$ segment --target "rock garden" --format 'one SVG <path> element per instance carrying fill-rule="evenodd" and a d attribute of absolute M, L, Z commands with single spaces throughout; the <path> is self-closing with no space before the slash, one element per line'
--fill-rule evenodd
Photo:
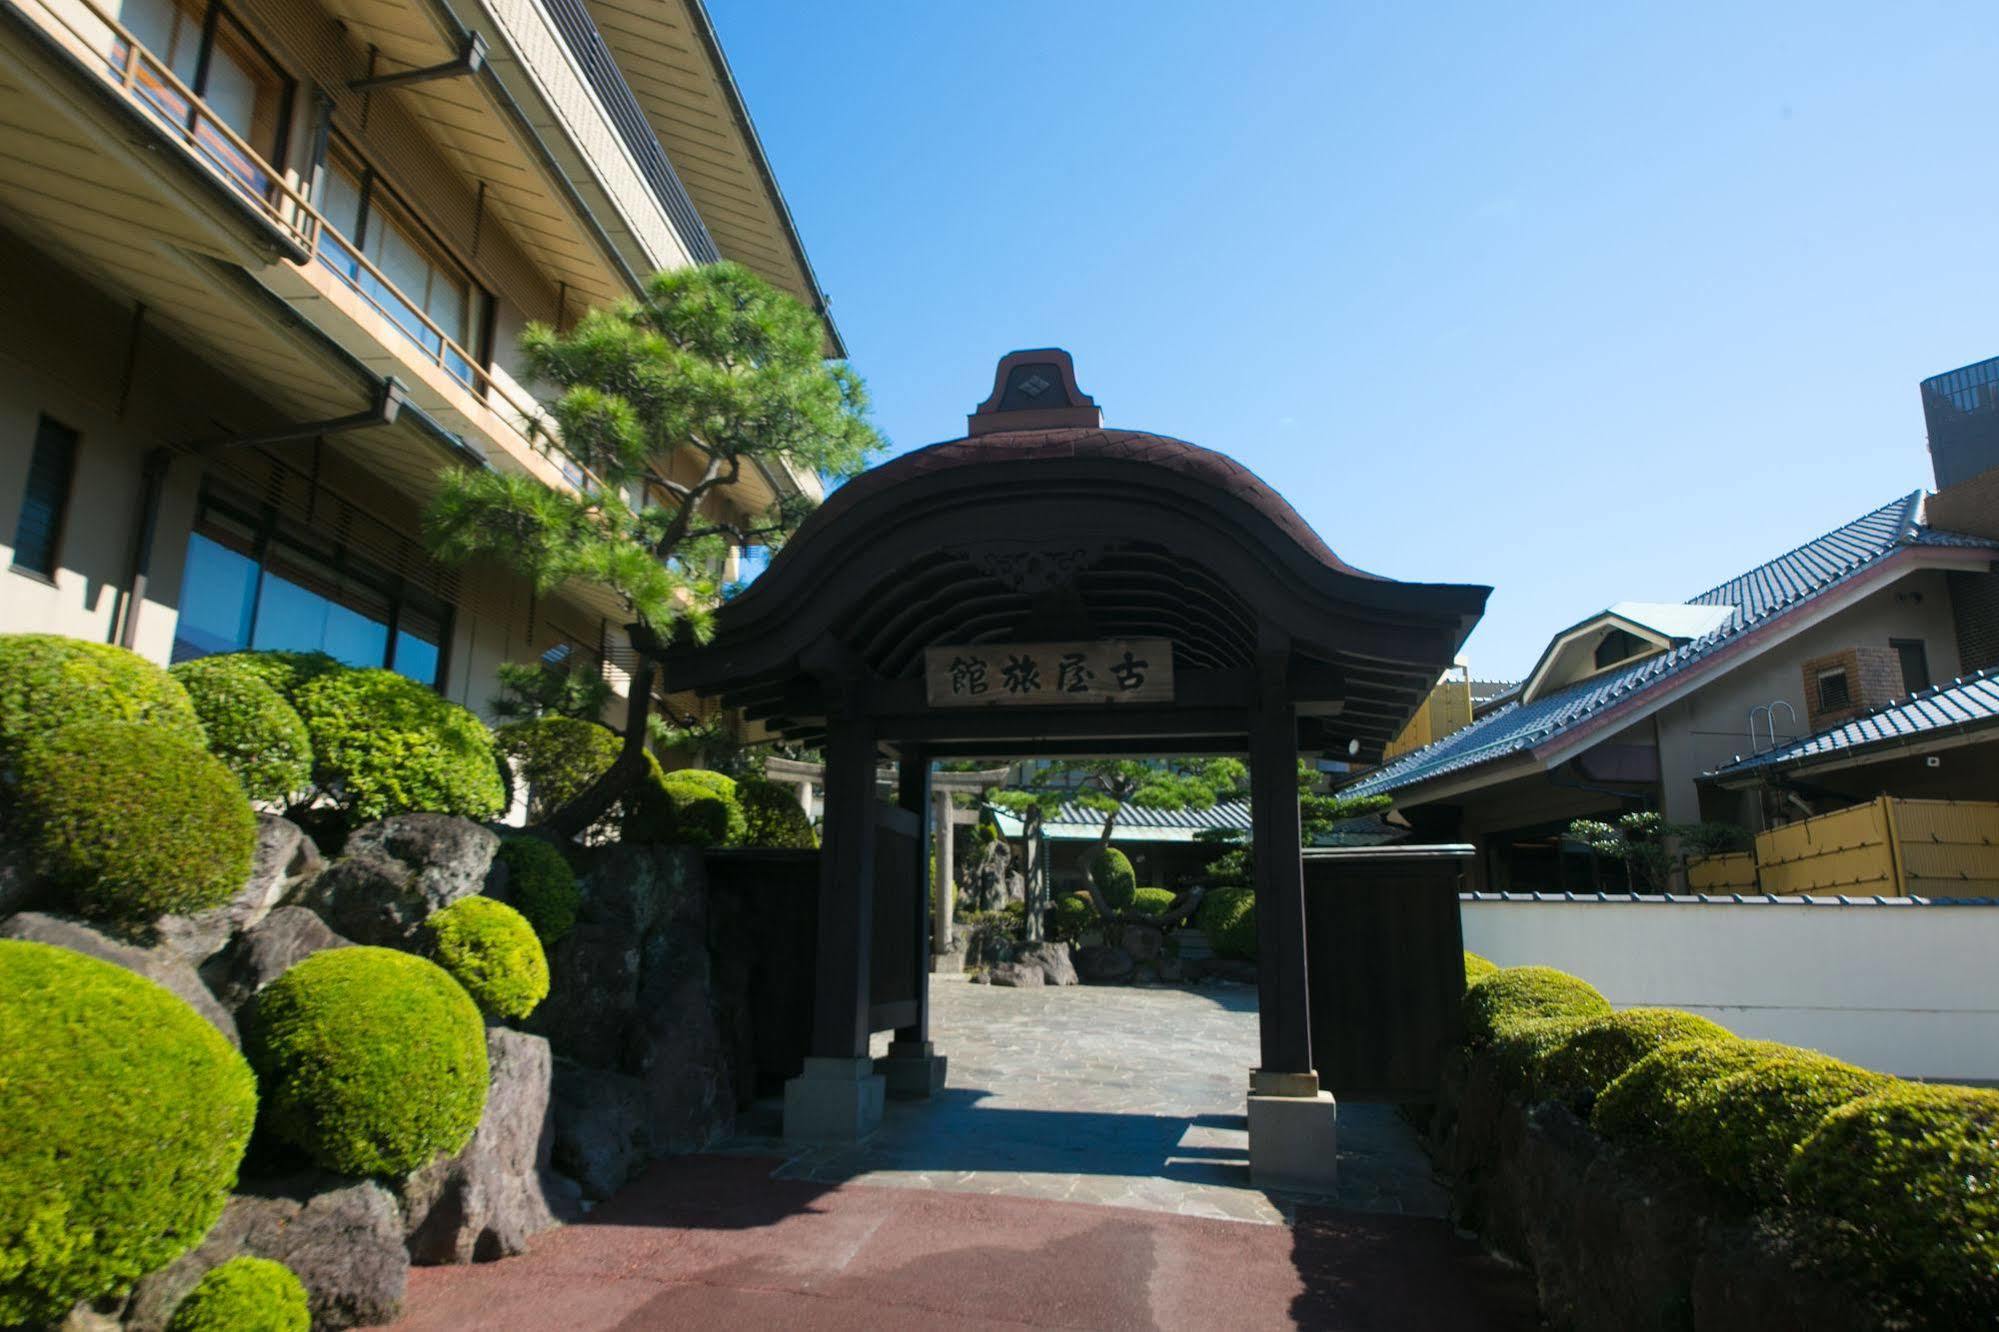
<path fill-rule="evenodd" d="M 243 652 L 163 669 L 117 648 L 39 635 L 0 636 L 0 1162 L 0 1325 L 157 1329 L 342 1328 L 394 1318 L 410 1265 L 491 1261 L 619 1188 L 655 1153 L 701 1148 L 729 1130 L 739 1097 L 708 945 L 704 847 L 812 844 L 810 825 L 783 789 L 706 772 L 653 770 L 585 837 L 560 842 L 495 822 L 511 804 L 553 809 L 611 766 L 619 738 L 597 724 L 550 714 L 491 730 L 472 713 L 397 675 L 295 654 Z"/>

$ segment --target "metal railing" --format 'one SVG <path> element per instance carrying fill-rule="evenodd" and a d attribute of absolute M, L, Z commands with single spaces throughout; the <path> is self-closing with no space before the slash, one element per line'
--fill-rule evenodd
<path fill-rule="evenodd" d="M 158 57 L 95 0 L 19 0 L 26 13 L 39 14 L 57 40 L 84 58 L 80 61 L 166 132 L 169 138 L 251 204 L 286 237 L 395 326 L 418 352 L 477 397 L 533 452 L 548 460 L 578 490 L 601 491 L 604 483 L 560 444 L 555 421 L 544 406 L 493 376 L 474 356 L 403 292 L 293 185 Z M 84 21 L 102 30 L 86 32 Z"/>

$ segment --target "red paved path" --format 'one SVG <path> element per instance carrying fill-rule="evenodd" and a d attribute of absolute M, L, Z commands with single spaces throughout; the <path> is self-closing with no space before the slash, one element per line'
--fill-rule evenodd
<path fill-rule="evenodd" d="M 938 1328 L 1245 1329 L 1270 1328 L 1504 1330 L 1538 1327 L 1530 1283 L 1481 1254 L 1439 1220 L 1303 1209 L 1295 1229 L 1075 1203 L 769 1179 L 774 1160 L 710 1155 L 665 1161 L 581 1224 L 542 1235 L 526 1256 L 489 1265 L 414 1270 L 400 1330 L 720 1328 L 857 1329 Z"/>

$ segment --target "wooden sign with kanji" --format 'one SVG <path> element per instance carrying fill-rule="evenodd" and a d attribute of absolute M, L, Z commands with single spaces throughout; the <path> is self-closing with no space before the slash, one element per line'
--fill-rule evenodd
<path fill-rule="evenodd" d="M 1164 639 L 1122 639 L 1096 642 L 946 646 L 925 649 L 927 700 L 932 707 L 1170 702 L 1174 697 L 1171 643 Z"/>

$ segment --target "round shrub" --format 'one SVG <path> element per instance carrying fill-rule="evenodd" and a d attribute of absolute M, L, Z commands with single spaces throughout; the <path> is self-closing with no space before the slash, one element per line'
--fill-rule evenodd
<path fill-rule="evenodd" d="M 690 768 L 675 770 L 666 774 L 669 779 L 700 788 L 724 800 L 736 800 L 738 796 L 738 782 L 724 774 L 707 769 Z"/>
<path fill-rule="evenodd" d="M 1255 962 L 1258 953 L 1254 891 L 1243 888 L 1226 888 L 1207 894 L 1198 910 L 1197 923 L 1218 956 Z"/>
<path fill-rule="evenodd" d="M 1912 1307 L 1957 1311 L 1961 1326 L 1991 1326 L 1999 1316 L 1999 1091 L 1897 1082 L 1831 1111 L 1798 1149 L 1785 1177 L 1792 1202 L 1849 1224 L 1861 1233 L 1882 1285 L 1906 1294 Z"/>
<path fill-rule="evenodd" d="M 1050 939 L 1059 942 L 1078 942 L 1085 931 L 1095 926 L 1098 918 L 1094 909 L 1082 897 L 1071 894 L 1057 899 L 1045 918 L 1045 928 Z"/>
<path fill-rule="evenodd" d="M 1502 1085 L 1508 1089 L 1532 1094 L 1536 1087 L 1536 1071 L 1547 1057 L 1594 1019 L 1578 1017 L 1530 1018 L 1504 1025 L 1489 1040 L 1486 1047 Z"/>
<path fill-rule="evenodd" d="M 541 822 L 585 790 L 613 765 L 622 748 L 622 737 L 599 723 L 552 715 L 502 725 L 495 733 L 495 747 L 502 756 L 513 761 L 528 789 L 527 819 L 531 823 Z"/>
<path fill-rule="evenodd" d="M 448 971 L 483 1008 L 499 1017 L 520 1018 L 530 1013 L 549 992 L 550 977 L 544 949 L 529 921 L 515 908 L 487 897 L 471 895 L 430 916 L 425 925 L 435 960 Z"/>
<path fill-rule="evenodd" d="M 224 1262 L 208 1271 L 176 1309 L 165 1332 L 309 1332 L 310 1318 L 307 1292 L 297 1276 L 281 1262 L 241 1255 Z"/>
<path fill-rule="evenodd" d="M 85 721 L 146 722 L 199 745 L 203 738 L 201 724 L 183 686 L 159 666 L 123 648 L 47 634 L 0 634 L 0 770 L 13 767 L 31 743 L 73 723 Z"/>
<path fill-rule="evenodd" d="M 447 972 L 424 958 L 378 947 L 350 947 L 316 953 L 285 972 L 246 1009 L 245 1048 L 263 1089 L 265 1127 L 276 1137 L 301 1149 L 319 1165 L 341 1174 L 402 1176 L 466 1145 L 484 1109 L 489 1074 L 483 1021 L 474 1002 Z"/>
<path fill-rule="evenodd" d="M 1464 997 L 1464 1028 L 1467 1039 L 1475 1045 L 1488 1042 L 1510 1024 L 1556 1018 L 1591 1018 L 1606 1015 L 1612 1010 L 1607 1000 L 1592 986 L 1579 978 L 1543 965 L 1501 969 L 1469 986 Z"/>
<path fill-rule="evenodd" d="M 1132 898 L 1131 909 L 1146 916 L 1157 917 L 1169 909 L 1177 899 L 1175 894 L 1166 889 L 1154 887 L 1143 887 L 1135 890 Z"/>
<path fill-rule="evenodd" d="M 319 652 L 254 651 L 228 654 L 228 659 L 240 664 L 240 669 L 255 674 L 263 679 L 296 706 L 298 694 L 302 687 L 323 676 L 340 673 L 351 669 L 332 656 Z"/>
<path fill-rule="evenodd" d="M 576 873 L 557 847 L 537 836 L 512 836 L 503 838 L 497 855 L 507 870 L 507 893 L 513 905 L 528 922 L 545 947 L 553 945 L 568 934 L 574 926 L 581 895 Z"/>
<path fill-rule="evenodd" d="M 753 777 L 736 781 L 736 797 L 745 818 L 745 831 L 740 844 L 748 847 L 811 850 L 818 845 L 813 829 L 792 788 L 781 783 Z"/>
<path fill-rule="evenodd" d="M 202 724 L 209 750 L 236 775 L 250 799 L 282 804 L 307 789 L 311 781 L 312 753 L 306 726 L 295 709 L 263 673 L 250 666 L 244 653 L 198 659 L 173 667 L 170 674 L 185 687 Z"/>
<path fill-rule="evenodd" d="M 434 812 L 484 819 L 502 811 L 505 793 L 489 730 L 475 715 L 415 681 L 385 669 L 344 669 L 317 674 L 297 687 L 294 702 L 309 731 L 319 784 L 331 791 L 351 819 L 369 821 L 404 812 Z"/>
<path fill-rule="evenodd" d="M 1464 969 L 1466 982 L 1468 986 L 1499 970 L 1497 966 L 1482 956 L 1468 951 L 1464 953 Z"/>
<path fill-rule="evenodd" d="M 1087 866 L 1089 879 L 1098 899 L 1108 911 L 1115 913 L 1130 909 L 1137 886 L 1135 873 L 1128 858 L 1115 847 L 1106 847 L 1093 855 Z"/>
<path fill-rule="evenodd" d="M 1620 1139 L 1669 1141 L 1685 1122 L 1685 1107 L 1705 1087 L 1795 1048 L 1772 1042 L 1755 1042 L 1732 1039 L 1697 1039 L 1666 1044 L 1639 1060 L 1606 1087 L 1591 1109 L 1591 1125 L 1607 1136 Z"/>
<path fill-rule="evenodd" d="M 120 1291 L 197 1245 L 222 1214 L 256 1117 L 256 1086 L 249 1068 L 220 1032 L 169 991 L 121 968 L 53 945 L 0 940 L 0 1228 L 0 1325 L 57 1320 L 75 1303 Z"/>
<path fill-rule="evenodd" d="M 1686 1146 L 1708 1177 L 1719 1185 L 1763 1201 L 1782 1201 L 1785 1174 L 1798 1145 L 1811 1135 L 1830 1111 L 1894 1083 L 1893 1079 L 1808 1050 L 1792 1049 L 1721 1079 L 1697 1087 L 1681 1111 L 1681 1126 L 1674 1138 Z"/>
<path fill-rule="evenodd" d="M 670 773 L 655 773 L 629 805 L 624 834 L 627 840 L 662 844 L 713 847 L 740 844 L 747 827 L 743 809 L 733 795 L 733 783 L 721 775 L 693 770 L 681 770 Z M 711 777 L 729 783 L 729 792 L 723 793 Z"/>
<path fill-rule="evenodd" d="M 257 839 L 257 820 L 241 785 L 225 765 L 183 734 L 145 723 L 108 721 L 77 723 L 30 747 L 19 767 L 20 810 L 37 862 L 55 885 L 68 891 L 81 913 L 143 921 L 161 914 L 186 914 L 221 904 L 243 888 L 250 872 Z"/>
<path fill-rule="evenodd" d="M 1664 1045 L 1686 1040 L 1729 1040 L 1734 1035 L 1711 1020 L 1677 1010 L 1661 1008 L 1636 1008 L 1589 1020 L 1536 1058 L 1531 1070 L 1533 1086 L 1544 1095 L 1559 1096 L 1576 1104 L 1587 1105 L 1630 1066 Z"/>

